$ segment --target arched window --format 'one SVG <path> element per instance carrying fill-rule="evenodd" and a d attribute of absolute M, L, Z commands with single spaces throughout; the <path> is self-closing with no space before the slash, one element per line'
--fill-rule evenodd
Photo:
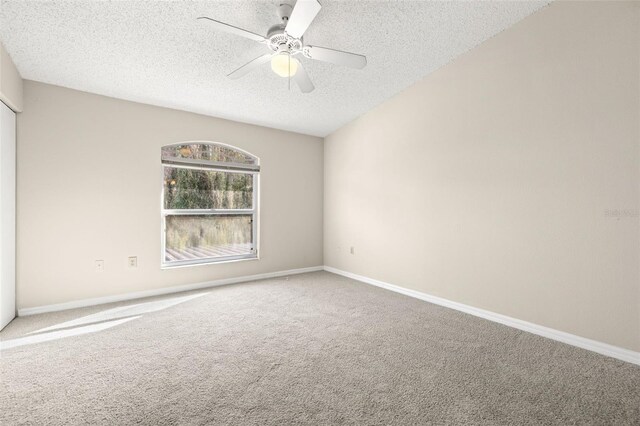
<path fill-rule="evenodd" d="M 163 172 L 162 213 L 162 266 L 179 266 L 253 258 L 257 258 L 257 213 L 259 166 L 258 158 L 244 151 L 220 143 L 184 142 L 163 147 L 161 157 Z"/>

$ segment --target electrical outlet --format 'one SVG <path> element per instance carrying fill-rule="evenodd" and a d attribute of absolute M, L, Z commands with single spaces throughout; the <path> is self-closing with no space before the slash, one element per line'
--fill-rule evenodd
<path fill-rule="evenodd" d="M 350 249 L 350 254 L 354 255 L 355 254 L 355 250 L 353 246 L 351 246 Z"/>
<path fill-rule="evenodd" d="M 135 256 L 133 256 L 128 258 L 128 267 L 131 268 L 137 268 L 137 257 Z"/>
<path fill-rule="evenodd" d="M 95 263 L 95 269 L 97 273 L 101 273 L 104 272 L 104 260 L 96 260 Z"/>

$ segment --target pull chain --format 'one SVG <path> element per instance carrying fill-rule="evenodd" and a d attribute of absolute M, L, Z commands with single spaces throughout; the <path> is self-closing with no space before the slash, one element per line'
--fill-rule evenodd
<path fill-rule="evenodd" d="M 288 89 L 291 90 L 291 55 L 289 52 L 288 57 Z"/>

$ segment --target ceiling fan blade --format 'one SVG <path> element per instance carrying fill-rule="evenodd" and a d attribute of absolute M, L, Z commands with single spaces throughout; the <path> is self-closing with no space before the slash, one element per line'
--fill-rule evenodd
<path fill-rule="evenodd" d="M 285 29 L 285 32 L 289 35 L 296 38 L 301 38 L 302 36 L 321 9 L 320 3 L 316 0 L 297 0 L 294 9 L 292 11 Z"/>
<path fill-rule="evenodd" d="M 265 37 L 259 35 L 254 33 L 216 20 L 206 17 L 200 17 L 196 19 L 200 19 L 207 20 L 215 28 L 222 31 L 236 35 L 242 36 L 249 39 L 259 42 L 264 42 L 266 41 Z"/>
<path fill-rule="evenodd" d="M 251 61 L 244 65 L 227 75 L 230 79 L 237 79 L 247 74 L 257 68 L 264 63 L 269 62 L 274 54 L 270 53 L 261 56 Z"/>
<path fill-rule="evenodd" d="M 360 69 L 364 68 L 367 64 L 367 60 L 365 56 L 357 54 L 321 47 L 313 46 L 305 46 L 305 56 L 306 56 L 312 59 L 350 67 Z"/>
<path fill-rule="evenodd" d="M 298 63 L 296 74 L 292 77 L 303 93 L 308 93 L 314 90 L 315 88 L 304 68 L 301 63 Z"/>

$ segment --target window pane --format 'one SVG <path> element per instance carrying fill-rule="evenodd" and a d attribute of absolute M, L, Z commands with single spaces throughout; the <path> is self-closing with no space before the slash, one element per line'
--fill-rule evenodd
<path fill-rule="evenodd" d="M 229 162 L 243 164 L 253 165 L 257 164 L 257 160 L 252 156 L 239 150 L 235 150 L 229 147 L 213 144 L 182 144 L 178 145 L 166 146 L 162 148 L 162 158 L 170 160 L 188 158 L 186 159 L 202 160 L 220 162 Z"/>
<path fill-rule="evenodd" d="M 164 209 L 251 209 L 253 198 L 253 175 L 246 173 L 238 173 L 208 170 L 192 169 L 164 166 Z"/>
<path fill-rule="evenodd" d="M 252 249 L 253 238 L 252 231 L 252 215 L 174 215 L 166 217 L 165 261 L 169 262 L 173 261 L 190 260 L 253 254 L 256 252 Z"/>

